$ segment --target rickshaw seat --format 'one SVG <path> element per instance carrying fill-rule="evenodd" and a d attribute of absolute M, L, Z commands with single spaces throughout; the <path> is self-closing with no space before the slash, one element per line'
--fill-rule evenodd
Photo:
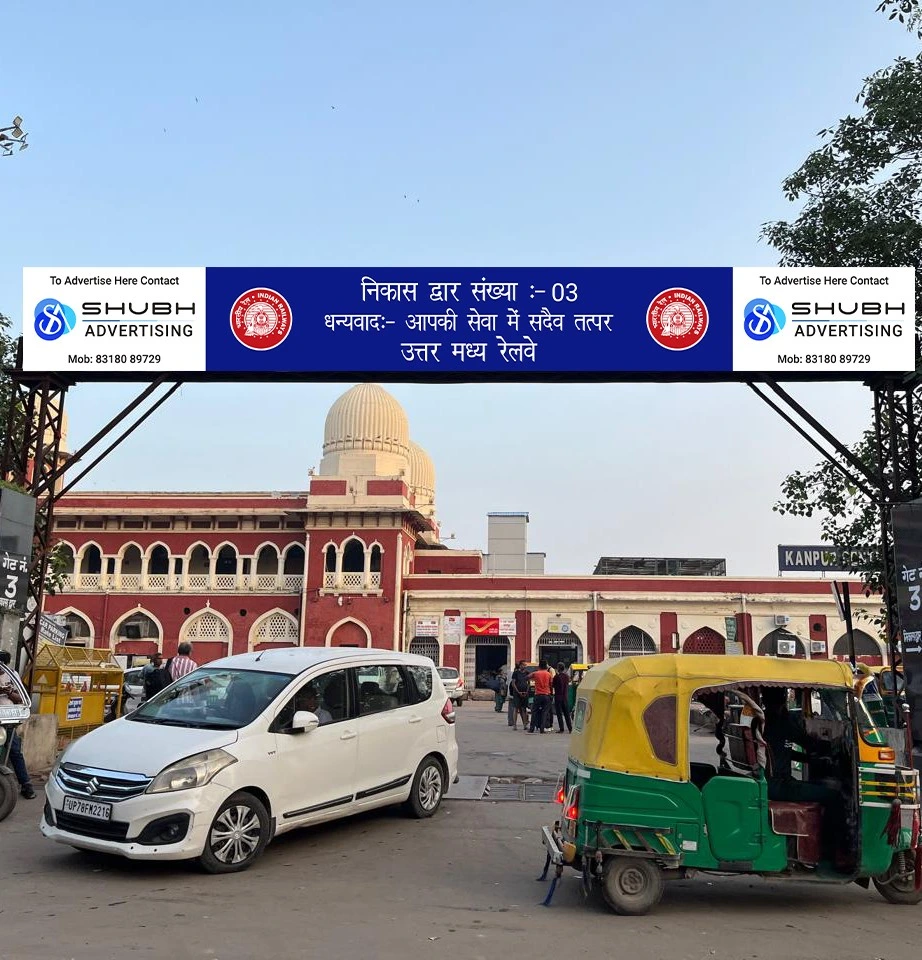
<path fill-rule="evenodd" d="M 736 764 L 746 766 L 753 770 L 757 770 L 759 766 L 757 749 L 751 728 L 742 724 L 731 724 L 727 726 L 725 735 L 731 758 Z"/>
<path fill-rule="evenodd" d="M 819 862 L 821 849 L 822 828 L 824 812 L 823 807 L 820 803 L 810 802 L 769 801 L 771 828 L 775 834 L 796 837 L 796 854 L 798 862 L 813 865 Z"/>

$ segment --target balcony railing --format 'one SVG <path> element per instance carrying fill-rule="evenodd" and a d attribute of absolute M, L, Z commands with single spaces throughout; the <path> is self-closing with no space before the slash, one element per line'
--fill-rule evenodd
<path fill-rule="evenodd" d="M 367 574 L 360 572 L 346 572 L 324 571 L 324 588 L 331 591 L 354 592 L 376 591 L 380 589 L 381 579 L 381 572 L 371 572 Z"/>
<path fill-rule="evenodd" d="M 286 574 L 276 575 L 191 573 L 186 575 L 180 574 L 121 574 L 120 578 L 113 574 L 71 573 L 62 576 L 60 591 L 66 593 L 72 592 L 85 593 L 106 591 L 139 593 L 209 593 L 218 591 L 247 593 L 256 592 L 297 594 L 302 591 L 304 579 L 302 574 Z"/>

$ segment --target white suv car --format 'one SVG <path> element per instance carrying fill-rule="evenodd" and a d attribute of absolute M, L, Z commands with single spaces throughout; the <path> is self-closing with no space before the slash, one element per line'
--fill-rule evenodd
<path fill-rule="evenodd" d="M 130 715 L 94 730 L 70 746 L 56 764 L 45 788 L 46 800 L 41 826 L 42 835 L 67 845 L 139 859 L 166 860 L 197 859 L 209 873 L 235 872 L 251 866 L 276 834 L 378 807 L 402 802 L 417 819 L 434 815 L 449 784 L 457 779 L 458 757 L 453 706 L 430 658 L 375 649 L 296 648 L 233 656 L 207 664 L 171 685 Z"/>

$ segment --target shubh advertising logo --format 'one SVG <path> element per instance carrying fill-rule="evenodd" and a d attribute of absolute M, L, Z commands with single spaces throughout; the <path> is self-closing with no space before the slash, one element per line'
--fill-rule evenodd
<path fill-rule="evenodd" d="M 45 341 L 54 341 L 73 330 L 76 324 L 76 313 L 72 308 L 56 299 L 44 299 L 37 304 L 34 311 L 34 328 L 37 335 Z"/>
<path fill-rule="evenodd" d="M 753 341 L 764 341 L 778 333 L 784 328 L 786 321 L 785 312 L 778 306 L 763 298 L 750 300 L 744 311 L 744 328 L 746 333 Z"/>

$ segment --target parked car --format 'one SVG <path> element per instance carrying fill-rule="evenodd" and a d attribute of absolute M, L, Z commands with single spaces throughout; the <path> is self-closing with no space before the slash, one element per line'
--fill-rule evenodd
<path fill-rule="evenodd" d="M 461 706 L 466 696 L 466 692 L 463 679 L 458 669 L 450 667 L 438 667 L 438 672 L 446 689 L 448 696 L 456 706 Z"/>
<path fill-rule="evenodd" d="M 135 712 L 95 730 L 73 743 L 56 764 L 48 780 L 41 830 L 45 837 L 70 846 L 144 860 L 198 860 L 204 869 L 215 874 L 240 871 L 254 864 L 274 835 L 382 806 L 402 803 L 414 818 L 432 817 L 449 785 L 457 779 L 458 756 L 453 705 L 430 658 L 378 649 L 300 648 L 272 650 L 224 658 L 201 667 L 151 698 Z"/>

